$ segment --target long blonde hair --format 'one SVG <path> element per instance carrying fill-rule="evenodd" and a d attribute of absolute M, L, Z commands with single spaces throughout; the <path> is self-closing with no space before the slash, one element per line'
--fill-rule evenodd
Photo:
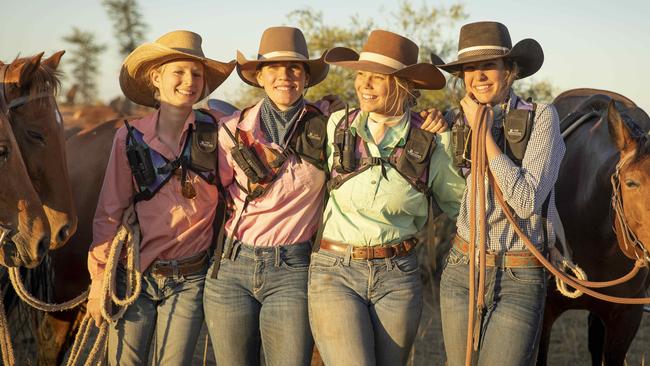
<path fill-rule="evenodd" d="M 403 78 L 391 75 L 387 75 L 387 86 L 388 92 L 385 104 L 385 110 L 388 112 L 396 112 L 396 114 L 400 114 L 415 106 L 419 95 L 412 82 Z"/>

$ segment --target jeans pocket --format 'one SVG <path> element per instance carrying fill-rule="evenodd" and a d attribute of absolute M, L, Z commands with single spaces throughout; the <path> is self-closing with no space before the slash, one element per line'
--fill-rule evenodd
<path fill-rule="evenodd" d="M 415 251 L 413 251 L 406 256 L 398 257 L 392 259 L 393 268 L 398 272 L 404 275 L 410 275 L 415 274 L 419 272 L 419 266 L 416 255 Z"/>
<path fill-rule="evenodd" d="M 506 268 L 505 272 L 510 279 L 516 282 L 524 284 L 543 285 L 545 281 L 545 271 L 541 268 Z"/>
<path fill-rule="evenodd" d="M 330 271 L 336 269 L 340 261 L 340 258 L 330 254 L 319 252 L 312 253 L 311 258 L 310 268 L 313 272 L 315 270 L 318 271 Z"/>
<path fill-rule="evenodd" d="M 290 271 L 308 271 L 310 263 L 310 258 L 309 254 L 303 254 L 301 255 L 293 255 L 287 256 L 282 258 L 281 267 Z"/>
<path fill-rule="evenodd" d="M 447 258 L 445 262 L 445 267 L 448 266 L 453 267 L 463 265 L 468 265 L 469 263 L 469 257 L 454 247 L 452 247 L 449 252 Z"/>

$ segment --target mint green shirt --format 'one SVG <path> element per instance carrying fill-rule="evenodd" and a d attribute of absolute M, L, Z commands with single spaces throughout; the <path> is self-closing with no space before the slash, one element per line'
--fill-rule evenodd
<path fill-rule="evenodd" d="M 337 189 L 331 191 L 324 213 L 324 239 L 359 246 L 369 246 L 396 243 L 412 237 L 425 225 L 428 213 L 427 200 L 426 196 L 418 191 L 393 168 L 385 163 L 387 179 L 382 176 L 381 166 L 374 166 L 348 180 Z M 451 132 L 436 135 L 436 147 L 430 161 L 429 186 L 438 205 L 450 218 L 456 219 L 465 186 L 465 179 L 459 175 L 458 170 L 453 164 L 451 145 Z M 382 141 L 376 146 L 367 127 L 368 113 L 359 113 L 351 125 L 351 131 L 367 142 L 370 154 L 374 157 L 388 157 L 396 146 L 403 146 L 410 127 L 410 112 L 398 124 L 388 129 Z M 331 171 L 333 160 L 333 149 L 331 143 L 334 139 L 336 125 L 344 115 L 344 111 L 338 111 L 330 116 L 327 129 L 329 143 L 327 147 L 328 165 Z"/>

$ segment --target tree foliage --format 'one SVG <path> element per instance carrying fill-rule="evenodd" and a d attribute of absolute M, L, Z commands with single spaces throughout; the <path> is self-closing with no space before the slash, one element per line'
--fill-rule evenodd
<path fill-rule="evenodd" d="M 99 70 L 99 55 L 106 49 L 106 45 L 100 44 L 95 40 L 95 36 L 92 32 L 84 31 L 74 27 L 71 34 L 63 37 L 64 41 L 72 45 L 71 57 L 70 62 L 72 66 L 72 75 L 74 83 L 78 85 L 78 92 L 81 96 L 84 104 L 90 104 L 95 101 L 97 94 L 97 88 L 96 81 Z"/>
<path fill-rule="evenodd" d="M 389 13 L 384 22 L 379 22 L 374 19 L 362 18 L 358 15 L 352 15 L 345 26 L 330 25 L 325 22 L 323 12 L 307 8 L 290 12 L 287 17 L 289 22 L 302 30 L 307 40 L 311 58 L 317 57 L 330 48 L 341 46 L 360 51 L 372 29 L 387 29 L 413 40 L 420 48 L 420 62 L 430 62 L 431 51 L 444 58 L 449 56 L 454 48 L 456 40 L 447 39 L 443 32 L 467 17 L 463 5 L 453 5 L 449 7 L 437 7 L 424 4 L 419 7 L 414 6 L 409 0 L 401 0 L 395 11 Z M 317 100 L 326 95 L 333 94 L 352 105 L 356 104 L 353 74 L 350 70 L 338 67 L 331 67 L 327 79 L 309 90 L 307 96 L 311 100 Z M 449 106 L 449 89 L 439 91 L 424 91 L 418 101 L 419 105 L 445 108 Z M 248 105 L 260 99 L 263 95 L 263 90 L 246 86 L 241 88 L 234 102 L 240 106 Z"/>
<path fill-rule="evenodd" d="M 104 0 L 103 3 L 114 26 L 114 34 L 118 42 L 120 54 L 125 57 L 133 51 L 137 46 L 143 42 L 147 26 L 142 20 L 143 18 L 138 8 L 137 0 Z"/>

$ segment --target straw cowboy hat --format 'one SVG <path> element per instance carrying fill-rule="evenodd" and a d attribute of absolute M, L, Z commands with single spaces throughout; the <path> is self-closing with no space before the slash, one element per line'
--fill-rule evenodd
<path fill-rule="evenodd" d="M 360 54 L 351 49 L 343 47 L 337 47 L 330 50 L 325 57 L 325 61 L 330 64 L 358 70 L 396 76 L 412 81 L 416 89 L 442 89 L 445 85 L 445 78 L 436 67 L 429 63 L 417 63 L 419 51 L 419 47 L 413 41 L 394 33 L 382 30 L 374 30 L 370 34 Z"/>
<path fill-rule="evenodd" d="M 436 55 L 432 54 L 431 59 L 433 64 L 450 73 L 462 71 L 462 64 L 497 59 L 510 59 L 516 62 L 520 69 L 518 77 L 520 79 L 530 76 L 539 70 L 543 64 L 544 56 L 543 51 L 539 43 L 533 39 L 526 39 L 519 41 L 513 48 L 508 28 L 499 22 L 477 22 L 464 25 L 460 31 L 457 60 L 446 64 Z"/>
<path fill-rule="evenodd" d="M 248 60 L 241 51 L 237 51 L 237 71 L 244 82 L 256 87 L 260 87 L 256 78 L 256 72 L 264 63 L 277 62 L 294 62 L 298 61 L 307 65 L 309 69 L 309 78 L 307 87 L 313 86 L 324 80 L 329 70 L 329 66 L 323 61 L 323 56 L 317 59 L 309 59 L 309 54 L 306 42 L 302 31 L 296 28 L 283 26 L 281 27 L 272 27 L 265 30 L 263 34 L 260 42 L 257 60 Z"/>
<path fill-rule="evenodd" d="M 151 107 L 155 107 L 158 103 L 154 96 L 155 88 L 151 85 L 149 73 L 152 67 L 156 67 L 173 60 L 192 60 L 200 62 L 204 65 L 204 77 L 205 83 L 203 96 L 207 96 L 223 83 L 235 67 L 235 62 L 231 61 L 227 63 L 216 61 L 205 57 L 201 46 L 202 40 L 198 34 L 183 30 L 177 30 L 165 34 L 152 43 L 146 43 L 138 47 L 126 57 L 122 66 L 120 77 L 120 86 L 125 96 L 137 104 Z"/>

